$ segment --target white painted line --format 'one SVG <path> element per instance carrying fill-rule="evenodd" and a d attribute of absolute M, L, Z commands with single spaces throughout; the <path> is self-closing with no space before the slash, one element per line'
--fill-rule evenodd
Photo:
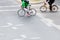
<path fill-rule="evenodd" d="M 19 35 L 23 38 L 27 38 L 27 36 L 25 35 Z"/>
<path fill-rule="evenodd" d="M 0 8 L 9 7 L 20 7 L 20 5 L 12 5 L 8 6 L 0 6 Z"/>
<path fill-rule="evenodd" d="M 38 14 L 38 15 L 41 19 L 40 20 L 48 26 L 51 27 L 53 27 L 51 26 L 55 27 L 60 30 L 60 25 L 57 25 L 53 23 L 53 20 L 44 18 L 41 14 Z"/>
<path fill-rule="evenodd" d="M 0 27 L 9 27 L 13 25 L 12 23 L 7 23 L 7 25 L 1 26 Z"/>
<path fill-rule="evenodd" d="M 11 28 L 14 29 L 19 29 L 15 27 L 19 26 L 20 26 L 20 27 L 24 25 L 23 23 L 14 25 L 15 24 L 9 23 L 6 24 L 8 25 L 0 26 L 1 27 L 8 27 L 15 26 Z"/>
<path fill-rule="evenodd" d="M 46 18 L 45 19 L 41 19 L 44 23 L 50 27 L 52 26 L 53 20 Z"/>
<path fill-rule="evenodd" d="M 9 10 L 0 10 L 1 11 L 17 11 L 19 9 L 12 9 L 14 10 L 11 9 Z"/>
<path fill-rule="evenodd" d="M 36 40 L 41 38 L 39 37 L 33 37 L 28 39 L 36 39 Z"/>
<path fill-rule="evenodd" d="M 12 39 L 15 40 L 23 40 L 21 39 Z"/>
<path fill-rule="evenodd" d="M 17 29 L 19 28 L 15 27 L 11 27 L 11 28 L 16 30 Z"/>
<path fill-rule="evenodd" d="M 5 10 L 0 10 L 1 11 L 18 11 L 20 9 L 3 9 Z M 36 10 L 38 10 L 37 8 Z"/>
<path fill-rule="evenodd" d="M 60 30 L 60 25 L 52 24 L 54 27 Z"/>
<path fill-rule="evenodd" d="M 23 26 L 25 24 L 16 24 L 18 25 L 14 25 L 17 26 Z"/>
<path fill-rule="evenodd" d="M 48 26 L 51 27 L 52 26 L 51 23 L 50 23 L 47 21 L 43 19 L 40 20 Z"/>
<path fill-rule="evenodd" d="M 11 23 L 6 23 L 10 26 L 14 24 Z"/>

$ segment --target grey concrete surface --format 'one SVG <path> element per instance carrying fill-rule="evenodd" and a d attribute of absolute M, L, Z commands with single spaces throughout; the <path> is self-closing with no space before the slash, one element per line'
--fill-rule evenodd
<path fill-rule="evenodd" d="M 60 40 L 60 30 L 56 29 L 55 27 L 52 26 L 52 27 L 47 26 L 45 23 L 41 21 L 41 17 L 39 17 L 37 14 L 36 16 L 31 16 L 31 17 L 20 17 L 17 15 L 17 11 L 19 9 L 19 6 L 16 7 L 9 7 L 9 6 L 14 5 L 15 6 L 15 5 L 18 5 L 14 0 L 0 0 L 1 2 L 0 2 L 0 6 L 2 6 L 2 7 L 0 7 L 0 10 L 2 10 L 2 11 L 0 11 L 0 40 Z M 41 13 L 42 15 L 44 15 L 45 18 L 49 18 L 51 19 L 54 20 L 54 23 L 59 24 L 60 25 L 60 23 L 59 23 L 60 21 L 58 21 L 59 20 L 59 16 L 57 16 L 57 15 L 59 15 L 60 12 L 57 12 L 57 13 L 51 13 L 49 12 L 49 13 L 47 13 L 45 12 L 45 13 L 42 13 L 38 11 L 38 13 Z M 4 7 L 4 6 L 8 6 L 8 7 Z M 54 14 L 57 14 L 56 16 Z M 7 10 L 6 12 L 5 10 Z M 12 11 L 15 10 L 15 11 Z M 9 11 L 9 10 L 11 10 Z M 46 15 L 48 15 L 46 16 Z M 57 13 L 58 13 L 58 14 Z M 54 15 L 54 16 L 53 15 Z"/>

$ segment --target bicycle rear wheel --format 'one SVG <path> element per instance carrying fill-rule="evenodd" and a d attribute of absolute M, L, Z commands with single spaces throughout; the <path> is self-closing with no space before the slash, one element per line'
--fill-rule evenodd
<path fill-rule="evenodd" d="M 47 7 L 43 6 L 41 6 L 40 9 L 41 12 L 46 12 L 47 11 Z"/>
<path fill-rule="evenodd" d="M 32 8 L 29 10 L 30 16 L 35 16 L 37 11 L 33 8 Z"/>
<path fill-rule="evenodd" d="M 23 9 L 19 9 L 17 12 L 18 16 L 22 17 L 25 16 L 25 11 Z"/>

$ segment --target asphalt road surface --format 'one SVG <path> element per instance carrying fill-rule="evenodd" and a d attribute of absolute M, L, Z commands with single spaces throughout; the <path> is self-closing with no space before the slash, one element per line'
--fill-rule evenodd
<path fill-rule="evenodd" d="M 36 16 L 26 17 L 20 17 L 17 15 L 17 11 L 18 11 L 20 7 L 18 3 L 14 0 L 0 0 L 0 40 L 60 40 L 60 10 L 57 11 L 59 12 L 53 12 L 55 13 L 51 12 L 47 11 L 48 12 L 40 12 L 39 10 L 40 4 L 34 5 L 31 6 L 37 10 L 37 12 Z M 58 7 L 59 5 L 60 0 L 59 1 L 57 0 L 56 0 L 56 4 L 58 4 Z"/>

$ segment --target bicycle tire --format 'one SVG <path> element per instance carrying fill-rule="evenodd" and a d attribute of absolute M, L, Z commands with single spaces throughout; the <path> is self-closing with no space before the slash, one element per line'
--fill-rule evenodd
<path fill-rule="evenodd" d="M 35 16 L 37 11 L 35 10 L 37 9 L 32 8 L 29 10 L 30 16 Z"/>
<path fill-rule="evenodd" d="M 47 7 L 43 6 L 41 6 L 40 9 L 41 12 L 46 12 L 47 11 Z"/>
<path fill-rule="evenodd" d="M 53 13 L 54 12 L 58 11 L 58 6 L 57 5 L 53 5 L 52 8 Z"/>
<path fill-rule="evenodd" d="M 23 17 L 25 16 L 25 11 L 23 9 L 19 9 L 17 12 L 18 16 Z"/>

